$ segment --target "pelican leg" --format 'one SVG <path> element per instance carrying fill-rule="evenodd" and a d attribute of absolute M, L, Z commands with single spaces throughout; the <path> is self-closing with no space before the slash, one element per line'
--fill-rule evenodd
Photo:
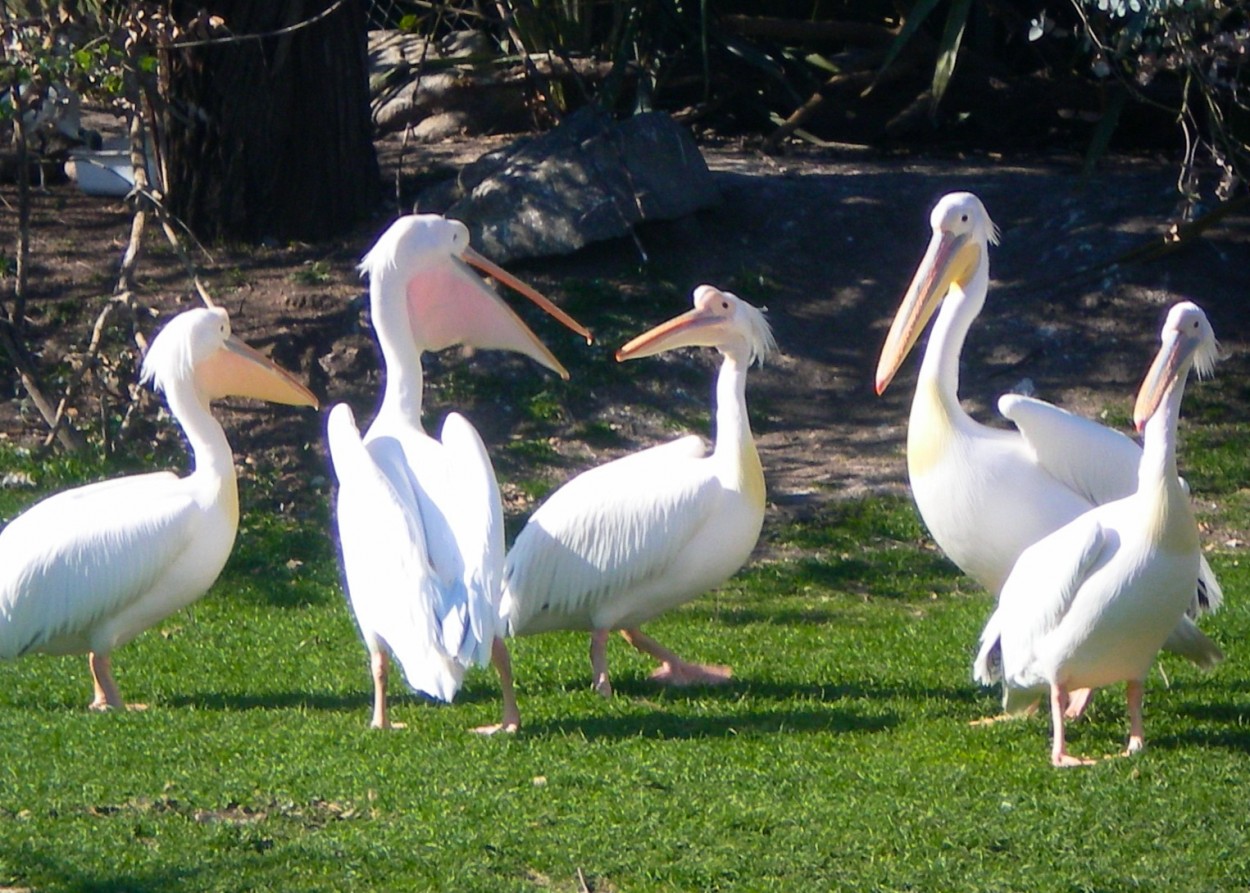
<path fill-rule="evenodd" d="M 89 655 L 89 665 L 93 678 L 94 698 L 88 708 L 94 711 L 101 711 L 124 708 L 125 705 L 111 672 L 111 661 L 109 655 L 91 651 Z"/>
<path fill-rule="evenodd" d="M 651 674 L 652 679 L 676 686 L 707 685 L 725 684 L 732 676 L 732 668 L 724 665 L 706 665 L 687 662 L 636 628 L 621 630 L 621 635 L 635 648 L 661 662 L 661 667 Z"/>
<path fill-rule="evenodd" d="M 591 633 L 590 650 L 590 656 L 593 679 L 592 686 L 604 699 L 612 697 L 612 689 L 608 675 L 606 647 L 610 631 L 606 629 L 596 629 Z"/>
<path fill-rule="evenodd" d="M 1128 711 L 1130 723 L 1130 733 L 1128 743 L 1123 755 L 1128 756 L 1141 751 L 1144 747 L 1144 730 L 1142 713 L 1144 693 L 1144 684 L 1142 680 L 1128 680 L 1126 689 Z"/>
<path fill-rule="evenodd" d="M 473 730 L 476 734 L 491 735 L 501 731 L 514 734 L 519 728 L 520 720 L 513 683 L 510 656 L 507 646 L 501 637 L 496 637 L 492 644 L 492 663 L 499 676 L 502 695 L 502 723 L 478 727 Z"/>
<path fill-rule="evenodd" d="M 1078 719 L 1083 715 L 1089 704 L 1092 697 L 1093 688 L 1084 688 L 1075 690 L 1069 694 L 1068 706 L 1065 712 L 1066 719 Z"/>
<path fill-rule="evenodd" d="M 1086 765 L 1092 765 L 1093 761 L 1068 754 L 1066 749 L 1064 724 L 1066 711 L 1069 703 L 1069 696 L 1065 687 L 1057 683 L 1051 683 L 1051 704 L 1053 735 L 1052 752 L 1052 766 L 1063 768 Z"/>
<path fill-rule="evenodd" d="M 387 652 L 382 648 L 370 651 L 371 669 L 374 686 L 373 711 L 370 727 L 377 729 L 405 728 L 405 724 L 390 722 L 387 712 L 386 692 L 389 666 L 389 657 Z"/>

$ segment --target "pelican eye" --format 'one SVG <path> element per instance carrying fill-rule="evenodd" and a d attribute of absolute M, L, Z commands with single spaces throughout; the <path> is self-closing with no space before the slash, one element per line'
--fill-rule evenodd
<path fill-rule="evenodd" d="M 961 222 L 965 222 L 964 223 L 968 222 L 969 218 L 967 213 L 964 213 L 961 217 Z"/>
<path fill-rule="evenodd" d="M 723 301 L 722 304 L 722 309 L 729 309 L 729 305 L 727 301 Z"/>

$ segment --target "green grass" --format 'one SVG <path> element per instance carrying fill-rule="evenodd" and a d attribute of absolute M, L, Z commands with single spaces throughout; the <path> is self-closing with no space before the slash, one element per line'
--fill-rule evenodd
<path fill-rule="evenodd" d="M 1228 596 L 1227 608 L 1203 624 L 1230 655 L 1210 676 L 1165 656 L 1147 688 L 1147 751 L 1078 771 L 1049 768 L 1049 723 L 1039 718 L 976 728 L 968 722 L 996 711 L 996 696 L 972 684 L 969 661 L 990 605 L 931 546 L 908 501 L 883 498 L 841 503 L 802 523 L 769 525 L 767 537 L 780 560 L 754 563 L 725 587 L 648 626 L 656 638 L 692 659 L 732 664 L 736 679 L 725 688 L 667 691 L 647 679 L 651 665 L 617 639 L 609 649 L 616 698 L 605 702 L 590 691 L 586 636 L 563 633 L 515 641 L 513 655 L 524 727 L 516 737 L 478 738 L 466 730 L 498 719 L 498 686 L 490 670 L 475 670 L 453 706 L 433 706 L 392 685 L 393 715 L 407 730 L 370 732 L 366 658 L 342 595 L 325 513 L 278 518 L 252 502 L 270 495 L 255 484 L 243 488 L 244 528 L 227 570 L 209 595 L 116 653 L 115 667 L 124 695 L 150 709 L 97 716 L 84 710 L 91 687 L 83 658 L 34 656 L 0 665 L 0 887 L 40 891 L 611 890 L 1099 891 L 1244 889 L 1250 882 L 1250 669 L 1237 644 L 1250 636 L 1249 567 L 1234 550 L 1210 555 Z M 1226 424 L 1189 435 L 1185 474 L 1240 525 L 1246 520 L 1244 427 Z M 1070 746 L 1078 754 L 1115 754 L 1126 739 L 1122 686 L 1100 693 L 1086 719 L 1070 728 Z M 42 490 L 100 476 L 103 463 L 6 456 L 5 467 L 27 469 Z M 9 516 L 34 490 L 0 490 L 0 508 Z"/>

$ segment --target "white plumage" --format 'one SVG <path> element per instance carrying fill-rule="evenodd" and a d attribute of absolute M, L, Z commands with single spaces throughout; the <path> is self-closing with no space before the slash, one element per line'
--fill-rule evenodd
<path fill-rule="evenodd" d="M 1028 708 L 1048 689 L 1051 696 L 1054 741 L 1051 758 L 1056 767 L 1085 763 L 1066 753 L 1063 722 L 1070 692 L 1127 681 L 1130 722 L 1129 754 L 1144 746 L 1141 715 L 1143 683 L 1157 652 L 1184 617 L 1190 598 L 1187 590 L 1198 572 L 1201 550 L 1187 492 L 1176 475 L 1176 428 L 1185 380 L 1192 365 L 1202 374 L 1210 370 L 1218 348 L 1208 320 L 1198 307 L 1185 301 L 1172 308 L 1163 327 L 1162 346 L 1139 392 L 1134 421 L 1146 433 L 1135 490 L 1131 495 L 1096 507 L 1024 550 L 1003 587 L 997 608 L 984 629 L 973 675 L 984 684 L 1004 682 L 1004 707 L 1010 712 Z"/>
<path fill-rule="evenodd" d="M 425 433 L 421 417 L 423 385 L 421 353 L 457 344 L 520 351 L 567 378 L 564 368 L 519 318 L 468 265 L 476 267 L 526 295 L 589 339 L 589 333 L 538 293 L 470 249 L 465 225 L 436 215 L 413 215 L 400 218 L 381 235 L 360 266 L 369 279 L 372 321 L 383 356 L 386 380 L 380 408 L 363 438 L 348 405 L 335 405 L 328 416 L 327 439 L 338 484 L 336 513 L 347 591 L 370 657 L 374 683 L 373 727 L 390 727 L 386 711 L 388 653 L 397 659 L 413 689 L 443 700 L 453 699 L 468 666 L 486 661 L 495 632 L 504 555 L 502 508 L 494 470 L 479 435 L 468 421 L 454 412 L 445 421 L 438 440 Z"/>
<path fill-rule="evenodd" d="M 1028 546 L 1101 503 L 1126 496 L 1134 490 L 1140 447 L 1126 436 L 1035 399 L 1008 394 L 999 401 L 999 411 L 1017 426 L 1016 432 L 980 425 L 963 410 L 958 397 L 960 351 L 969 329 L 984 305 L 989 283 L 988 247 L 997 243 L 998 231 L 977 196 L 964 192 L 944 196 L 931 212 L 932 240 L 895 317 L 880 357 L 876 379 L 878 394 L 887 387 L 936 309 L 937 313 L 917 378 L 908 426 L 907 457 L 910 485 L 920 514 L 938 546 L 962 570 L 996 596 L 1021 553 Z M 1167 646 L 1201 665 L 1219 651 L 1197 628 L 1184 627 Z M 1217 607 L 1222 596 L 1217 580 L 1203 559 L 1198 579 L 1187 587 L 1196 611 Z"/>
<path fill-rule="evenodd" d="M 195 470 L 184 479 L 165 471 L 111 480 L 55 494 L 21 514 L 0 533 L 0 656 L 12 658 L 31 652 L 89 653 L 95 686 L 94 709 L 124 706 L 109 668 L 110 652 L 202 595 L 216 579 L 231 551 L 238 524 L 238 500 L 233 457 L 221 426 L 211 417 L 210 400 L 230 393 L 296 405 L 317 406 L 315 397 L 286 373 L 230 335 L 228 315 L 222 309 L 196 309 L 174 317 L 154 339 L 143 365 L 143 379 L 165 392 L 170 411 L 183 427 L 195 459 Z"/>
<path fill-rule="evenodd" d="M 655 677 L 678 684 L 724 681 L 730 669 L 687 663 L 640 632 L 639 625 L 723 583 L 746 562 L 759 536 L 765 505 L 764 476 L 748 423 L 745 399 L 746 371 L 753 360 L 762 359 L 775 345 L 762 312 L 733 295 L 704 284 L 694 291 L 692 310 L 634 339 L 616 353 L 619 361 L 686 346 L 718 347 L 724 357 L 716 387 L 716 443 L 709 453 L 700 437 L 692 436 L 636 453 L 584 472 L 559 489 L 535 512 L 508 553 L 501 610 L 502 634 L 518 636 L 554 630 L 584 630 L 592 632 L 591 657 L 595 688 L 606 697 L 611 693 L 605 652 L 608 633 L 618 629 L 633 645 L 663 662 Z M 497 727 L 513 731 L 519 724 L 506 648 L 500 639 L 495 654 L 504 690 L 503 723 Z"/>

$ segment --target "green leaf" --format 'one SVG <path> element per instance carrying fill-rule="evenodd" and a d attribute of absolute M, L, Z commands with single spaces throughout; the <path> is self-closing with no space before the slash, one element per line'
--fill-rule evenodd
<path fill-rule="evenodd" d="M 1090 176 L 1094 167 L 1107 149 L 1128 97 L 1128 91 L 1119 87 L 1110 91 L 1106 110 L 1098 122 L 1087 149 L 1082 170 L 1083 176 Z"/>
<path fill-rule="evenodd" d="M 872 84 L 864 91 L 863 95 L 867 95 L 873 90 L 883 74 L 895 60 L 903 48 L 907 44 L 923 22 L 938 4 L 941 0 L 918 0 L 907 16 L 899 33 L 891 44 L 877 76 Z"/>
<path fill-rule="evenodd" d="M 960 46 L 972 0 L 954 0 L 948 15 L 942 36 L 932 84 L 932 113 L 936 114 L 937 108 L 948 86 L 956 64 Z"/>

